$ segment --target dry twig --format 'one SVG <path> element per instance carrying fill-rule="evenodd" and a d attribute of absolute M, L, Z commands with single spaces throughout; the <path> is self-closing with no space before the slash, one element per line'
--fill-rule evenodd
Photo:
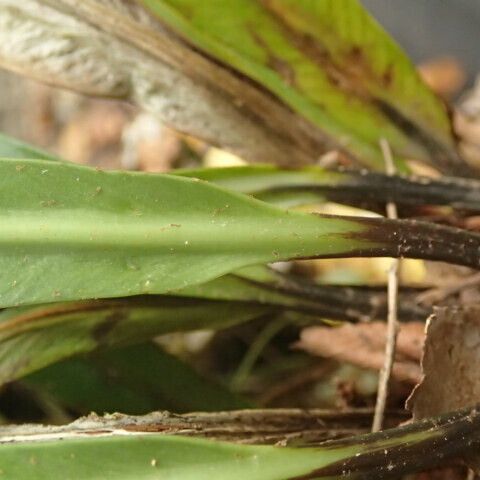
<path fill-rule="evenodd" d="M 380 431 L 382 427 L 388 392 L 388 387 L 393 367 L 395 357 L 396 343 L 399 327 L 397 318 L 398 302 L 399 260 L 394 258 L 388 276 L 388 295 L 387 338 L 384 365 L 380 374 L 376 406 L 372 428 L 373 432 Z M 391 176 L 395 175 L 395 168 L 391 151 L 388 142 L 384 139 L 380 139 L 380 145 L 385 161 L 387 174 Z M 388 219 L 397 219 L 398 215 L 396 205 L 392 202 L 388 202 L 386 207 Z"/>

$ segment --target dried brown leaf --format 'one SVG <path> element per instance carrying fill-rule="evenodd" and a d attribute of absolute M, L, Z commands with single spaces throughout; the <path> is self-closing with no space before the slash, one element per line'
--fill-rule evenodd
<path fill-rule="evenodd" d="M 382 322 L 370 322 L 372 323 L 346 324 L 337 328 L 323 327 L 311 327 L 303 330 L 300 341 L 296 346 L 314 355 L 326 357 L 349 363 L 365 368 L 377 370 L 382 369 L 386 338 L 386 324 Z M 418 322 L 401 325 L 398 339 L 396 359 L 393 371 L 393 378 L 412 383 L 417 383 L 421 376 L 419 362 L 421 355 L 424 333 L 424 325 Z"/>
<path fill-rule="evenodd" d="M 453 307 L 437 308 L 428 321 L 427 328 L 427 334 L 422 362 L 422 366 L 424 377 L 422 381 L 414 390 L 407 403 L 407 407 L 412 411 L 415 419 L 420 419 L 432 416 L 477 404 L 480 398 L 480 376 L 478 367 L 480 363 L 480 306 L 470 306 L 468 307 Z"/>

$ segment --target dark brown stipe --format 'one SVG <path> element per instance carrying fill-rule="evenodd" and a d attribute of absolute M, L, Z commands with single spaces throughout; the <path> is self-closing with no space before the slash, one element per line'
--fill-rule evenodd
<path fill-rule="evenodd" d="M 311 305 L 312 312 L 329 319 L 346 321 L 354 323 L 367 320 L 385 320 L 387 312 L 387 300 L 385 287 L 370 287 L 348 286 L 322 285 L 316 284 L 302 277 L 275 272 L 276 282 L 260 282 L 241 276 L 237 278 L 263 289 L 274 291 L 300 299 L 299 310 L 306 311 L 306 305 Z M 431 309 L 417 304 L 415 298 L 423 290 L 415 289 L 403 289 L 400 294 L 399 319 L 404 322 L 415 321 L 425 321 L 431 313 Z M 307 300 L 310 304 L 301 303 L 302 299 Z M 286 309 L 296 309 L 296 305 L 290 306 Z"/>
<path fill-rule="evenodd" d="M 371 242 L 379 245 L 356 249 L 348 253 L 348 256 L 364 257 L 381 256 L 399 258 L 413 258 L 440 261 L 464 266 L 476 269 L 480 269 L 480 235 L 461 229 L 412 220 L 389 220 L 381 218 L 368 218 L 350 217 L 351 220 L 367 228 L 362 232 L 346 234 L 349 239 Z M 341 255 L 332 255 L 331 257 L 346 256 L 345 252 Z"/>
<path fill-rule="evenodd" d="M 174 306 L 192 306 L 224 303 L 233 307 L 237 306 L 244 307 L 248 305 L 270 307 L 274 311 L 293 311 L 316 317 L 347 321 L 354 323 L 367 319 L 385 319 L 386 301 L 384 290 L 380 289 L 360 287 L 324 286 L 313 285 L 305 280 L 302 284 L 296 279 L 279 277 L 278 283 L 272 284 L 259 282 L 239 276 L 241 280 L 264 290 L 276 291 L 291 298 L 296 298 L 299 302 L 284 304 L 280 302 L 266 302 L 235 300 L 213 300 L 197 298 L 160 295 L 138 296 L 57 304 L 36 308 L 8 319 L 0 324 L 0 332 L 12 332 L 26 324 L 34 324 L 45 319 L 82 313 L 108 311 L 112 312 L 111 316 L 92 329 L 92 335 L 96 341 L 103 341 L 117 324 L 128 317 L 131 308 L 170 308 Z M 416 305 L 414 299 L 419 289 L 403 292 L 401 314 L 402 321 L 424 321 L 431 313 L 429 308 Z"/>
<path fill-rule="evenodd" d="M 388 176 L 380 173 L 370 172 L 347 171 L 342 173 L 347 177 L 336 184 L 326 185 L 313 183 L 301 185 L 273 187 L 253 194 L 265 193 L 306 192 L 317 193 L 339 203 L 370 205 L 376 206 L 390 201 L 404 206 L 435 205 L 443 206 L 447 205 L 457 209 L 467 210 L 473 212 L 480 212 L 480 181 L 452 177 L 433 180 L 425 177 Z"/>
<path fill-rule="evenodd" d="M 333 463 L 304 475 L 292 477 L 288 480 L 310 480 L 326 478 L 347 478 L 356 480 L 385 479 L 395 479 L 407 474 L 439 467 L 454 460 L 468 460 L 468 456 L 478 453 L 480 446 L 480 413 L 475 409 L 469 409 L 449 414 L 433 419 L 411 424 L 391 431 L 387 430 L 379 433 L 330 442 L 321 445 L 322 450 L 326 448 L 334 450 L 344 447 L 359 445 L 358 454 L 347 459 Z M 410 436 L 414 434 L 425 435 L 425 439 L 414 441 Z"/>

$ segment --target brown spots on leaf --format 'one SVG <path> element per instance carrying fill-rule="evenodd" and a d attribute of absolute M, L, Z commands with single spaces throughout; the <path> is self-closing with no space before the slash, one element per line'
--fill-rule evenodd
<path fill-rule="evenodd" d="M 350 50 L 349 55 L 352 61 L 364 61 L 363 55 L 363 51 L 361 47 L 356 45 L 354 45 Z"/>
<path fill-rule="evenodd" d="M 455 151 L 447 145 L 442 144 L 428 132 L 426 128 L 405 117 L 394 102 L 383 100 L 392 88 L 395 72 L 392 64 L 388 65 L 385 69 L 379 72 L 374 69 L 364 47 L 359 45 L 346 45 L 343 52 L 331 52 L 328 45 L 322 44 L 321 38 L 306 34 L 298 30 L 288 15 L 288 8 L 283 8 L 280 1 L 261 0 L 265 10 L 282 30 L 289 42 L 320 68 L 329 82 L 335 89 L 339 90 L 348 98 L 355 98 L 362 101 L 365 106 L 378 111 L 379 115 L 385 117 L 407 136 L 411 137 L 425 148 L 435 162 L 443 171 L 463 176 L 468 169 L 465 164 Z"/>
<path fill-rule="evenodd" d="M 57 201 L 52 199 L 48 199 L 50 200 L 45 200 L 40 202 L 40 205 L 43 207 L 51 207 L 56 205 L 57 203 Z"/>
<path fill-rule="evenodd" d="M 187 430 L 188 429 L 192 430 L 193 428 L 192 424 L 187 422 L 183 423 L 179 421 L 174 424 L 167 424 L 169 423 L 162 424 L 158 422 L 147 424 L 128 424 L 122 427 L 126 431 L 130 432 L 151 433 L 168 433 L 175 434 L 183 430 Z"/>
<path fill-rule="evenodd" d="M 343 58 L 335 59 L 326 46 L 322 44 L 319 40 L 294 28 L 284 14 L 276 10 L 268 1 L 263 1 L 266 11 L 270 13 L 276 22 L 281 28 L 291 44 L 295 47 L 320 68 L 325 74 L 328 80 L 332 85 L 348 94 L 352 94 L 357 97 L 364 98 L 368 101 L 370 97 L 366 84 L 369 81 L 371 81 L 374 74 L 364 56 L 364 53 L 360 46 L 354 45 L 346 52 Z"/>
<path fill-rule="evenodd" d="M 369 102 L 372 96 L 369 86 L 373 84 L 389 88 L 393 75 L 391 64 L 380 78 L 372 68 L 362 46 L 357 44 L 352 45 L 336 56 L 332 55 L 327 45 L 323 44 L 320 39 L 295 28 L 288 19 L 288 10 L 284 12 L 280 6 L 268 0 L 262 0 L 265 9 L 273 17 L 293 46 L 294 46 L 320 68 L 326 75 L 329 82 L 347 94 L 352 94 Z"/>
<path fill-rule="evenodd" d="M 383 74 L 382 75 L 382 83 L 385 88 L 389 88 L 392 84 L 394 79 L 394 72 L 393 65 L 389 65 L 385 70 Z"/>
<path fill-rule="evenodd" d="M 111 434 L 112 433 L 111 430 L 107 430 L 105 429 L 103 430 L 89 430 L 89 431 L 85 433 L 90 436 L 94 436 Z"/>
<path fill-rule="evenodd" d="M 291 86 L 295 86 L 295 72 L 293 68 L 285 61 L 277 57 L 273 56 L 269 56 L 268 61 L 268 66 L 277 72 L 282 78 L 287 85 Z"/>
<path fill-rule="evenodd" d="M 247 25 L 247 28 L 252 38 L 262 49 L 267 55 L 267 65 L 273 70 L 278 73 L 285 83 L 290 86 L 295 86 L 296 82 L 295 71 L 290 64 L 273 53 L 269 46 L 259 34 L 254 25 Z"/>

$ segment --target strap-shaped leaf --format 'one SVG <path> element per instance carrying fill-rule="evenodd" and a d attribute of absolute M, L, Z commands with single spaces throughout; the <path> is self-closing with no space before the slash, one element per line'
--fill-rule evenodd
<path fill-rule="evenodd" d="M 89 479 L 116 480 L 131 479 L 206 480 L 340 480 L 345 478 L 358 479 L 395 479 L 407 474 L 432 469 L 458 459 L 467 460 L 469 455 L 478 456 L 480 416 L 477 409 L 470 409 L 381 432 L 325 443 L 316 448 L 284 448 L 277 446 L 262 446 L 208 441 L 202 438 L 202 424 L 183 421 L 183 428 L 178 428 L 178 421 L 160 413 L 145 417 L 124 417 L 117 415 L 104 418 L 88 417 L 65 427 L 5 427 L 0 434 L 2 470 L 5 478 L 62 480 L 68 476 L 77 480 Z M 216 434 L 222 433 L 222 425 L 217 422 Z M 204 435 L 209 435 L 207 423 Z M 236 423 L 241 425 L 241 416 Z M 226 426 L 232 425 L 227 419 Z"/>
<path fill-rule="evenodd" d="M 0 385 L 13 380 L 74 355 L 89 353 L 95 350 L 144 342 L 156 336 L 172 332 L 223 328 L 250 320 L 274 311 L 272 307 L 255 304 L 182 298 L 174 298 L 165 296 L 133 298 L 48 305 L 33 308 L 11 309 L 3 311 L 0 315 Z"/>
<path fill-rule="evenodd" d="M 329 200 L 341 203 L 376 207 L 381 203 L 392 201 L 402 206 L 447 205 L 456 208 L 473 211 L 480 211 L 480 180 L 451 177 L 435 179 L 425 177 L 391 176 L 382 173 L 351 170 L 330 170 L 315 166 L 293 169 L 284 169 L 269 165 L 252 165 L 248 166 L 178 170 L 173 174 L 202 179 L 235 191 L 252 195 L 258 199 L 281 206 L 288 207 Z"/>
<path fill-rule="evenodd" d="M 206 281 L 249 265 L 299 258 L 353 256 L 402 256 L 442 260 L 477 268 L 479 263 L 480 236 L 465 231 L 419 222 L 350 217 L 322 216 L 282 210 L 246 196 L 234 193 L 199 180 L 166 175 L 98 171 L 90 168 L 50 161 L 0 159 L 0 307 L 102 297 L 114 297 L 150 293 L 164 293 Z"/>
<path fill-rule="evenodd" d="M 186 40 L 227 65 L 236 69 L 267 89 L 353 154 L 372 166 L 383 169 L 383 161 L 378 149 L 379 136 L 387 138 L 397 155 L 426 160 L 446 170 L 461 170 L 463 163 L 456 154 L 449 120 L 443 105 L 425 85 L 404 53 L 356 0 L 230 0 L 221 2 L 213 0 L 141 0 L 145 5 Z"/>
<path fill-rule="evenodd" d="M 271 317 L 286 312 L 295 314 L 291 322 L 314 323 L 326 319 L 356 322 L 366 318 L 381 319 L 386 318 L 386 297 L 384 292 L 378 289 L 317 285 L 289 277 L 278 276 L 272 273 L 266 278 L 260 279 L 249 272 L 229 275 L 175 292 L 176 296 L 160 295 L 51 304 L 32 307 L 11 308 L 0 312 L 0 385 L 17 379 L 55 363 L 76 355 L 105 350 L 127 344 L 136 344 L 167 333 L 203 329 L 220 329 L 258 318 Z M 407 291 L 400 294 L 399 319 L 403 321 L 424 321 L 430 313 L 430 309 L 417 305 L 414 299 L 415 294 Z M 73 369 L 78 367 L 88 378 L 89 374 L 77 361 L 73 361 Z"/>
<path fill-rule="evenodd" d="M 251 165 L 235 167 L 190 169 L 173 170 L 172 174 L 205 180 L 235 191 L 251 195 L 258 199 L 280 206 L 289 207 L 327 200 L 332 200 L 340 203 L 360 205 L 365 207 L 376 206 L 381 202 L 392 201 L 400 205 L 414 206 L 419 205 L 448 205 L 454 208 L 476 211 L 480 210 L 480 182 L 473 179 L 446 177 L 435 179 L 420 177 L 389 176 L 378 172 L 347 170 L 332 170 L 314 166 L 295 169 L 284 169 L 271 165 Z M 60 158 L 9 136 L 0 133 L 0 157 L 11 158 L 26 158 L 63 161 Z"/>

